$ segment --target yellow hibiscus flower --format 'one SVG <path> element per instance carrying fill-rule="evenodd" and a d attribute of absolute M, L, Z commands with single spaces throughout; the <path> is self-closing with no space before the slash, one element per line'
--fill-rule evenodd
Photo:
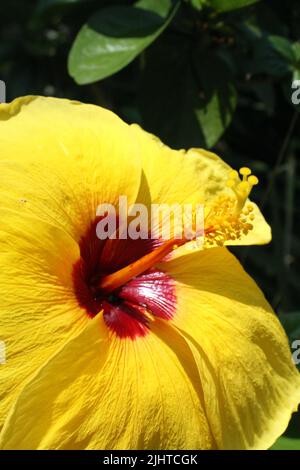
<path fill-rule="evenodd" d="M 245 167 L 241 170 L 242 180 L 217 156 L 202 150 L 174 151 L 136 126 L 128 126 L 111 112 L 96 106 L 54 98 L 26 97 L 0 106 L 0 200 L 1 214 L 0 237 L 0 339 L 6 343 L 7 362 L 0 366 L 0 447 L 6 449 L 267 449 L 285 429 L 300 400 L 300 378 L 292 362 L 287 339 L 276 317 L 259 289 L 224 245 L 266 243 L 270 240 L 270 229 L 256 206 L 248 200 L 251 187 L 258 182 Z M 202 249 L 187 250 L 185 246 L 176 247 L 171 239 L 157 246 L 154 240 L 98 240 L 95 229 L 96 211 L 101 202 L 117 205 L 119 195 L 126 195 L 130 203 L 138 202 L 144 204 L 203 203 L 205 207 L 205 243 Z"/>

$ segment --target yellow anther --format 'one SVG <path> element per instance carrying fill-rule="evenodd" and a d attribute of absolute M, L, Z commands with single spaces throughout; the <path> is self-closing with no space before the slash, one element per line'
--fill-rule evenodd
<path fill-rule="evenodd" d="M 233 171 L 230 171 L 229 175 L 229 179 L 236 180 L 238 179 L 238 175 L 239 176 L 237 171 L 235 170 L 231 170 Z"/>
<path fill-rule="evenodd" d="M 229 179 L 226 184 L 227 186 L 228 187 L 233 188 L 236 184 L 236 183 L 233 179 Z"/>
<path fill-rule="evenodd" d="M 258 184 L 259 181 L 257 177 L 253 175 L 251 175 L 250 177 L 249 175 L 248 182 L 251 186 L 251 187 Z"/>
<path fill-rule="evenodd" d="M 232 189 L 232 195 L 226 194 L 220 195 L 219 197 L 209 209 L 205 211 L 205 244 L 212 246 L 214 245 L 221 246 L 230 241 L 240 239 L 243 235 L 247 235 L 253 228 L 252 222 L 255 216 L 253 212 L 254 208 L 252 203 L 247 202 L 248 198 L 253 186 L 258 184 L 258 178 L 251 174 L 251 169 L 244 167 L 238 172 L 234 170 L 229 172 L 229 178 L 226 186 Z M 242 178 L 240 178 L 239 172 Z"/>
<path fill-rule="evenodd" d="M 241 169 L 240 167 L 239 173 L 243 176 L 247 177 L 247 176 L 251 175 L 251 170 L 247 167 L 242 167 Z"/>

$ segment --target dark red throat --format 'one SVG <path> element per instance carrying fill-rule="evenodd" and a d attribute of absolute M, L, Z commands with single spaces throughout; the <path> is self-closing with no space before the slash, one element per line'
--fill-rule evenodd
<path fill-rule="evenodd" d="M 159 317 L 165 319 L 170 319 L 174 314 L 176 306 L 176 298 L 174 280 L 167 274 L 153 266 L 133 277 L 124 284 L 113 290 L 101 288 L 101 280 L 109 278 L 115 273 L 132 264 L 138 262 L 144 257 L 160 247 L 162 242 L 153 239 L 123 240 L 115 239 L 99 240 L 96 235 L 96 226 L 98 221 L 96 219 L 80 242 L 80 257 L 73 267 L 73 277 L 75 293 L 80 306 L 92 317 L 102 312 L 107 325 L 119 338 L 134 338 L 147 335 L 151 326 L 151 318 Z"/>

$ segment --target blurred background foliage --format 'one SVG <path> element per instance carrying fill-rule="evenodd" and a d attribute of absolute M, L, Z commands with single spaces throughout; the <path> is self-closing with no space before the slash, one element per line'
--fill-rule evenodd
<path fill-rule="evenodd" d="M 238 249 L 234 250 L 247 270 L 256 280 L 280 317 L 292 341 L 300 338 L 300 263 L 299 208 L 300 180 L 299 176 L 300 126 L 297 106 L 291 102 L 292 81 L 300 78 L 300 2 L 296 0 L 152 0 L 12 0 L 0 2 L 0 78 L 7 83 L 7 101 L 21 95 L 39 94 L 70 98 L 101 105 L 113 110 L 128 122 L 138 122 L 147 130 L 156 134 L 166 143 L 176 148 L 198 146 L 212 149 L 234 167 L 250 166 L 261 182 L 252 196 L 262 209 L 273 229 L 273 242 L 269 246 Z M 300 413 L 294 417 L 285 437 L 280 439 L 274 448 L 300 448 Z"/>

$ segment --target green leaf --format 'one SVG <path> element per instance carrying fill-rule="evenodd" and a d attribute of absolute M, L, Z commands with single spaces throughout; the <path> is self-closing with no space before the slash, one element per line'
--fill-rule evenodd
<path fill-rule="evenodd" d="M 103 79 L 117 72 L 127 65 L 158 37 L 168 25 L 174 16 L 179 6 L 178 2 L 174 5 L 171 0 L 164 0 L 158 3 L 151 0 L 142 0 L 134 6 L 113 6 L 102 9 L 92 16 L 79 32 L 71 49 L 68 62 L 69 73 L 78 84 L 87 84 Z M 145 7 L 153 8 L 152 12 Z"/>
<path fill-rule="evenodd" d="M 170 12 L 170 11 L 172 7 L 172 1 L 168 0 L 159 0 L 161 1 L 153 0 L 139 0 L 133 5 L 137 8 L 143 9 L 157 14 L 163 18 L 166 18 Z"/>
<path fill-rule="evenodd" d="M 296 62 L 297 63 L 299 64 L 300 62 L 300 44 L 299 42 L 295 42 L 292 46 L 292 47 L 294 54 Z"/>
<path fill-rule="evenodd" d="M 260 0 L 210 0 L 210 3 L 213 8 L 220 12 L 224 12 L 241 8 L 258 2 Z"/>
<path fill-rule="evenodd" d="M 294 61 L 293 80 L 299 80 L 300 78 L 300 43 L 298 42 L 297 42 L 292 45 L 295 61 Z"/>
<path fill-rule="evenodd" d="M 270 46 L 277 54 L 283 58 L 289 63 L 293 63 L 295 59 L 295 53 L 293 48 L 293 44 L 287 39 L 283 37 L 279 36 L 269 36 L 268 38 L 268 42 Z"/>
<path fill-rule="evenodd" d="M 235 88 L 232 81 L 231 73 L 226 64 L 217 58 L 210 57 L 202 62 L 201 67 L 200 81 L 202 84 L 204 94 L 202 99 L 197 99 L 197 106 L 195 111 L 203 133 L 205 141 L 205 145 L 209 148 L 213 146 L 219 139 L 225 131 L 232 119 L 234 111 L 236 107 L 237 98 Z"/>
<path fill-rule="evenodd" d="M 199 11 L 205 6 L 207 6 L 209 4 L 209 0 L 190 0 L 190 3 L 193 7 Z"/>
<path fill-rule="evenodd" d="M 210 52 L 201 57 L 198 51 L 195 58 L 201 67 L 192 63 L 189 42 L 164 38 L 164 41 L 148 51 L 145 58 L 146 64 L 144 71 L 140 93 L 140 104 L 144 128 L 160 136 L 163 141 L 177 148 L 197 146 L 212 147 L 219 139 L 231 121 L 236 104 L 236 95 L 228 65 L 216 55 Z"/>
<path fill-rule="evenodd" d="M 254 73 L 262 73 L 279 77 L 286 75 L 292 72 L 296 57 L 292 43 L 284 37 L 269 35 L 264 35 L 262 38 L 256 41 L 254 53 L 253 70 Z"/>
<path fill-rule="evenodd" d="M 300 450 L 300 439 L 298 439 L 282 436 L 275 443 L 270 449 L 271 450 Z"/>

